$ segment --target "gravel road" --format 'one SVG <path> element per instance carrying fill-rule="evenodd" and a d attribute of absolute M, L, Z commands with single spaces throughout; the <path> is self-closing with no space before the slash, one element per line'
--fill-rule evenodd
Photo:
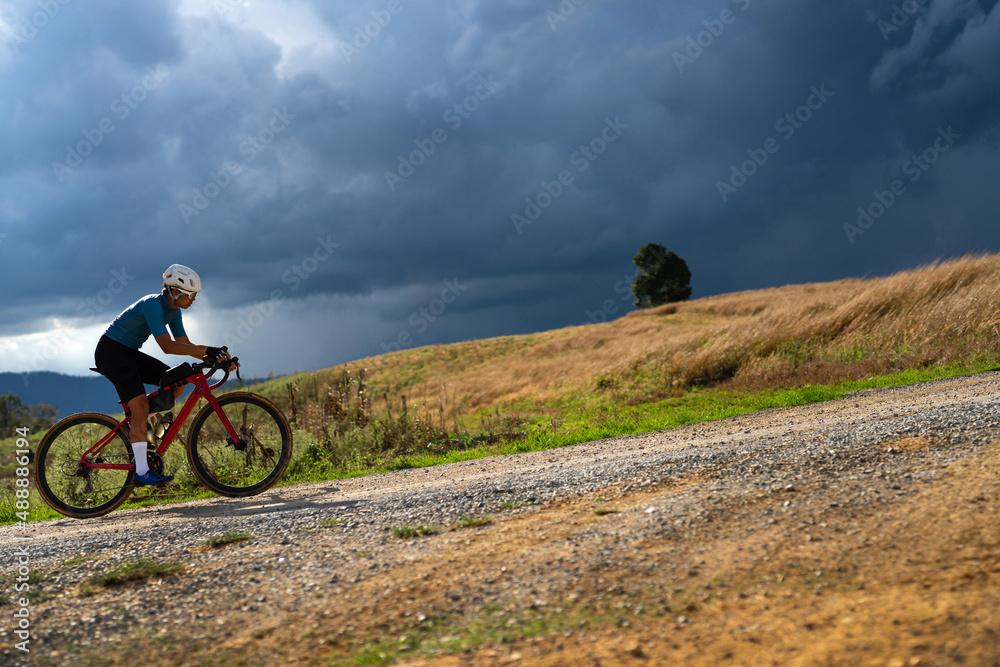
<path fill-rule="evenodd" d="M 220 639 L 243 636 L 229 629 L 229 623 L 317 609 L 351 598 L 362 582 L 371 585 L 383 573 L 407 563 L 444 556 L 470 533 L 468 517 L 491 517 L 485 535 L 511 517 L 532 515 L 561 500 L 596 496 L 619 500 L 659 489 L 677 489 L 665 500 L 628 510 L 635 515 L 616 529 L 629 531 L 628 540 L 655 539 L 705 520 L 711 499 L 818 489 L 828 506 L 843 507 L 888 503 L 915 493 L 954 462 L 976 451 L 1000 434 L 1000 374 L 992 372 L 904 387 L 858 392 L 835 402 L 772 410 L 674 430 L 616 438 L 543 452 L 500 457 L 273 490 L 251 499 L 213 498 L 166 506 L 118 511 L 102 518 L 87 520 L 60 519 L 32 524 L 27 543 L 13 541 L 24 534 L 12 526 L 0 527 L 5 554 L 26 545 L 36 579 L 33 584 L 30 655 L 15 650 L 9 613 L 0 632 L 0 661 L 4 664 L 55 664 L 85 661 L 109 645 L 120 646 L 137 632 Z M 139 586 L 119 586 L 81 594 L 81 583 L 120 564 L 146 558 L 184 564 L 183 575 L 158 578 Z M 204 546 L 207 539 L 232 531 L 249 531 L 251 539 L 217 549 Z M 434 527 L 439 533 L 427 538 L 403 541 L 389 529 L 403 527 Z M 11 558 L 7 559 L 4 597 L 14 597 Z"/>

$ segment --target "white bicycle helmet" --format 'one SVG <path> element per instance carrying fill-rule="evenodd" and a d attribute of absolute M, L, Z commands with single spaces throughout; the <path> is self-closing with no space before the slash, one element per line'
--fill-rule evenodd
<path fill-rule="evenodd" d="M 188 267 L 178 264 L 173 264 L 163 273 L 163 281 L 165 286 L 170 287 L 174 287 L 190 293 L 197 293 L 201 291 L 201 281 L 197 273 Z"/>

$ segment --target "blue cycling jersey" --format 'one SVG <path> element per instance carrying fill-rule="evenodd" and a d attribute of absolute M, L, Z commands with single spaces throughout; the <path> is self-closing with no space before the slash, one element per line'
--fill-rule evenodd
<path fill-rule="evenodd" d="M 175 339 L 186 336 L 182 321 L 181 309 L 171 309 L 166 296 L 162 294 L 150 294 L 138 300 L 125 310 L 109 325 L 104 334 L 113 340 L 137 351 L 151 334 L 156 337 L 166 334 L 168 325 Z"/>

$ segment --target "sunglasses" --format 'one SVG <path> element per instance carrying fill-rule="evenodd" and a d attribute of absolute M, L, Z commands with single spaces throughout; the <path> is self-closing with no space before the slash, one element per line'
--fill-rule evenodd
<path fill-rule="evenodd" d="M 184 290 L 179 288 L 175 288 L 180 294 L 180 296 L 187 296 L 193 302 L 196 298 L 197 293 L 192 292 L 188 292 Z"/>

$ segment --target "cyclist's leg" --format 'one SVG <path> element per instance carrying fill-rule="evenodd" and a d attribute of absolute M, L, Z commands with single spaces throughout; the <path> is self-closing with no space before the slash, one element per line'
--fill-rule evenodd
<path fill-rule="evenodd" d="M 146 397 L 144 383 L 157 384 L 164 371 L 168 368 L 164 363 L 150 356 L 102 336 L 95 353 L 96 367 L 111 380 L 122 402 L 128 404 L 131 411 L 130 440 L 135 462 L 137 476 L 143 476 L 148 470 L 146 453 L 147 437 L 148 400 Z"/>
<path fill-rule="evenodd" d="M 147 422 L 149 411 L 149 403 L 145 393 L 140 393 L 128 402 L 132 415 L 131 422 L 130 441 L 133 443 L 143 443 L 144 446 L 147 441 Z"/>
<path fill-rule="evenodd" d="M 149 412 L 149 402 L 144 390 L 130 401 L 129 405 L 133 412 L 133 417 L 131 425 L 131 440 L 136 460 L 136 474 L 141 477 L 147 472 L 148 468 L 145 452 L 148 440 L 147 429 L 147 423 Z M 137 351 L 135 368 L 142 383 L 152 385 L 158 385 L 163 375 L 169 367 L 164 363 L 147 354 Z M 140 450 L 142 454 L 142 460 L 140 464 Z"/>
<path fill-rule="evenodd" d="M 95 352 L 95 366 L 101 373 L 111 381 L 115 388 L 121 402 L 128 404 L 135 397 L 145 392 L 136 362 L 139 352 L 106 337 L 102 337 Z"/>

